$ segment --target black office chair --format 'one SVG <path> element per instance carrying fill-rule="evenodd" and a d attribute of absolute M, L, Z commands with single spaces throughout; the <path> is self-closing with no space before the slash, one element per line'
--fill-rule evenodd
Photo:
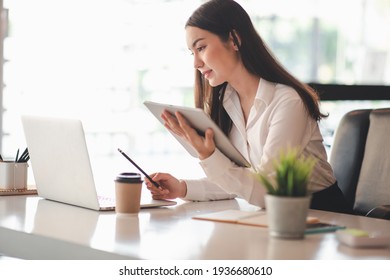
<path fill-rule="evenodd" d="M 383 219 L 390 220 L 390 205 L 380 205 L 382 206 L 378 206 L 369 211 L 366 215 L 367 217 L 371 217 Z"/>
<path fill-rule="evenodd" d="M 334 142 L 331 149 L 330 160 L 336 178 L 339 186 L 347 200 L 353 206 L 354 214 L 390 220 L 390 114 L 390 108 L 373 110 L 369 109 L 355 110 L 348 113 L 342 118 L 335 134 Z"/>
<path fill-rule="evenodd" d="M 356 190 L 354 209 L 358 214 L 363 214 L 372 217 L 390 219 L 390 131 L 390 108 L 373 110 L 370 114 L 370 123 L 366 142 L 364 155 Z"/>
<path fill-rule="evenodd" d="M 356 187 L 358 181 L 366 143 L 366 139 L 369 126 L 369 116 L 372 109 L 353 110 L 344 115 L 339 124 L 335 133 L 334 141 L 332 146 L 329 160 L 340 188 L 350 205 L 353 206 L 355 202 Z"/>

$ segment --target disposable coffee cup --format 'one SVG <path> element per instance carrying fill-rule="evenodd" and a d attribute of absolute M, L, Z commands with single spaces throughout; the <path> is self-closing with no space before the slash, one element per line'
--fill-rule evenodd
<path fill-rule="evenodd" d="M 27 180 L 28 166 L 27 162 L 2 161 L 0 161 L 0 189 L 27 189 Z"/>
<path fill-rule="evenodd" d="M 140 209 L 140 205 L 142 188 L 142 184 L 143 182 L 139 173 L 121 173 L 116 177 L 115 184 L 115 193 L 116 205 L 115 209 L 116 213 L 123 214 L 134 214 L 138 213 Z"/>

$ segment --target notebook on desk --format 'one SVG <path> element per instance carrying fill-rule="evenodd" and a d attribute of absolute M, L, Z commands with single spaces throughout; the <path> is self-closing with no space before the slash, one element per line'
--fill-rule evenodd
<path fill-rule="evenodd" d="M 33 116 L 22 116 L 22 123 L 30 156 L 31 165 L 37 189 L 38 195 L 44 198 L 73 205 L 96 210 L 115 210 L 115 199 L 101 196 L 98 195 L 88 151 L 83 127 L 81 120 Z M 176 201 L 160 200 L 153 200 L 149 192 L 142 192 L 141 208 L 167 206 L 176 204 Z M 112 180 L 112 185 L 108 188 L 113 188 L 114 184 Z"/>
<path fill-rule="evenodd" d="M 226 210 L 222 211 L 204 214 L 200 214 L 193 217 L 193 219 L 210 221 L 219 222 L 229 223 L 252 226 L 263 227 L 267 228 L 268 226 L 267 213 L 264 211 L 260 211 L 250 212 L 238 210 Z M 343 226 L 322 222 L 316 217 L 308 216 L 306 220 L 306 227 L 305 234 L 320 233 L 337 231 L 337 230 L 345 228 L 345 226 Z"/>

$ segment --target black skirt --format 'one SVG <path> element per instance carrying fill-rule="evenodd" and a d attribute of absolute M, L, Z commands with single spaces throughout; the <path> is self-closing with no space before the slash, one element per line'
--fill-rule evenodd
<path fill-rule="evenodd" d="M 342 192 L 338 186 L 337 182 L 326 189 L 313 193 L 310 207 L 311 209 L 322 210 L 341 213 L 353 214 L 353 210 L 352 207 L 345 198 Z"/>

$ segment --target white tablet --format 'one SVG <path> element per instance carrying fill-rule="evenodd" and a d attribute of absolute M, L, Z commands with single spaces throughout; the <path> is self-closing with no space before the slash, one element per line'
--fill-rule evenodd
<path fill-rule="evenodd" d="M 174 115 L 176 111 L 180 112 L 187 120 L 192 127 L 196 129 L 198 133 L 203 134 L 207 128 L 211 128 L 214 133 L 214 140 L 216 145 L 219 150 L 239 166 L 246 167 L 250 167 L 250 164 L 235 147 L 214 121 L 200 108 L 193 108 L 181 106 L 158 103 L 149 101 L 145 101 L 144 104 L 163 125 L 165 121 L 161 118 L 161 114 L 166 110 Z M 192 146 L 179 136 L 171 132 L 171 133 L 183 146 L 192 156 L 196 157 L 198 156 L 196 150 Z"/>

